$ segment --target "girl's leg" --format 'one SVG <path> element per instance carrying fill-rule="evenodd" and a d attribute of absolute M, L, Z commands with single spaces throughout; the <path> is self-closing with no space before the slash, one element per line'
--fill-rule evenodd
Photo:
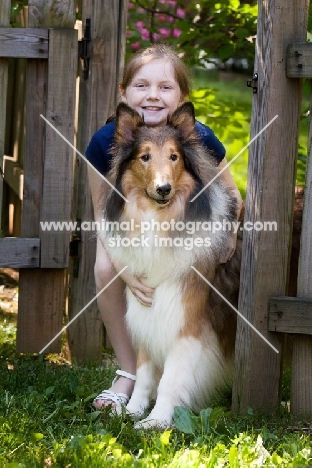
<path fill-rule="evenodd" d="M 97 300 L 99 309 L 108 335 L 121 369 L 131 374 L 136 374 L 136 355 L 133 348 L 126 328 L 125 319 L 126 306 L 125 293 L 125 285 L 121 278 L 116 278 L 112 284 L 99 296 Z M 98 238 L 95 268 L 94 267 L 97 293 L 116 275 L 116 271 L 113 266 L 108 255 Z M 131 396 L 135 382 L 120 375 L 110 389 L 114 392 L 120 392 Z"/>

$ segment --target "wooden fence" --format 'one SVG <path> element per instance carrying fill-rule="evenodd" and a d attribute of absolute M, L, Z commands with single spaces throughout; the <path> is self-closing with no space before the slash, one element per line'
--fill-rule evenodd
<path fill-rule="evenodd" d="M 69 233 L 64 231 L 49 233 L 39 229 L 40 221 L 92 220 L 92 208 L 86 165 L 40 116 L 44 115 L 61 133 L 83 153 L 93 133 L 102 125 L 115 107 L 118 93 L 118 74 L 123 62 L 127 0 L 82 0 L 82 28 L 86 34 L 84 45 L 86 53 L 84 63 L 90 69 L 79 72 L 79 91 L 76 106 L 77 33 L 74 29 L 75 13 L 73 0 L 60 3 L 53 0 L 29 0 L 28 29 L 8 29 L 10 0 L 3 0 L 0 6 L 0 164 L 4 154 L 6 97 L 9 57 L 27 57 L 25 85 L 26 107 L 23 168 L 24 184 L 21 237 L 0 239 L 0 266 L 13 266 L 20 269 L 20 282 L 17 347 L 20 352 L 39 352 L 61 329 L 65 301 L 68 297 L 68 317 L 72 320 L 95 295 L 93 268 L 95 257 L 95 238 L 85 231 L 75 232 L 76 257 L 69 261 Z M 308 166 L 297 299 L 284 298 L 287 290 L 296 162 L 298 142 L 302 77 L 312 78 L 310 45 L 305 43 L 309 0 L 273 0 L 266 5 L 260 0 L 255 71 L 258 76 L 253 102 L 251 137 L 256 136 L 276 114 L 278 119 L 250 147 L 248 186 L 246 204 L 246 221 L 275 220 L 278 224 L 278 234 L 255 231 L 247 232 L 244 239 L 239 309 L 280 352 L 276 353 L 239 320 L 236 347 L 236 369 L 233 390 L 233 412 L 245 412 L 247 407 L 273 409 L 278 405 L 283 333 L 295 333 L 291 411 L 312 413 L 312 357 L 311 302 L 312 294 L 310 277 L 312 273 L 311 230 L 312 222 L 309 207 L 312 195 L 311 162 Z M 95 301 L 85 313 L 80 315 L 68 329 L 68 342 L 72 356 L 79 362 L 100 360 L 103 341 L 103 327 Z M 59 352 L 60 337 L 45 352 Z M 74 131 L 75 110 L 78 117 L 76 140 Z M 310 128 L 309 147 L 310 153 L 312 133 Z"/>
<path fill-rule="evenodd" d="M 1 239 L 1 264 L 20 267 L 19 307 L 17 341 L 17 350 L 25 352 L 38 352 L 40 347 L 49 342 L 61 327 L 64 304 L 64 277 L 68 262 L 69 233 L 64 231 L 51 234 L 40 230 L 40 221 L 57 219 L 66 220 L 70 218 L 70 206 L 72 177 L 73 151 L 64 141 L 60 140 L 53 129 L 47 128 L 41 114 L 47 117 L 68 140 L 73 142 L 74 134 L 75 88 L 77 65 L 77 55 L 72 53 L 77 43 L 77 32 L 73 28 L 75 21 L 74 2 L 68 3 L 57 11 L 46 8 L 47 2 L 29 2 L 28 15 L 28 28 L 9 28 L 10 1 L 6 0 L 1 3 L 1 89 L 0 93 L 2 101 L 1 106 L 0 140 L 4 142 L 8 57 L 27 59 L 25 91 L 25 106 L 26 110 L 23 170 L 24 174 L 23 204 L 21 230 L 21 237 L 16 239 L 6 238 Z M 57 340 L 50 346 L 49 351 L 59 350 L 61 340 Z M 50 25 L 59 27 L 52 29 L 47 29 Z"/>
<path fill-rule="evenodd" d="M 297 42 L 306 42 L 309 0 L 273 0 L 267 3 L 259 0 L 258 25 L 255 66 L 254 71 L 258 77 L 256 84 L 257 92 L 253 94 L 253 106 L 251 128 L 251 137 L 255 137 L 272 118 L 278 116 L 274 122 L 249 148 L 248 182 L 246 202 L 246 219 L 251 222 L 273 220 L 277 222 L 278 230 L 275 235 L 271 232 L 258 231 L 244 232 L 239 309 L 252 324 L 279 350 L 277 354 L 247 326 L 239 319 L 236 345 L 235 368 L 235 377 L 233 391 L 233 410 L 237 412 L 246 411 L 247 407 L 272 409 L 278 407 L 281 373 L 281 363 L 283 336 L 275 326 L 268 328 L 269 305 L 272 297 L 286 296 L 288 281 L 291 244 L 296 160 L 298 152 L 299 122 L 301 113 L 302 77 L 312 77 L 307 71 L 312 68 L 304 62 L 302 49 L 297 49 Z M 293 412 L 312 414 L 312 368 L 311 364 L 312 350 L 312 336 L 297 336 L 294 346 L 292 395 L 291 407 Z M 305 202 L 297 294 L 312 297 L 311 282 L 312 267 L 311 242 L 312 230 L 311 215 L 308 208 L 311 197 L 311 168 L 307 173 L 307 185 L 305 191 Z M 296 299 L 298 307 L 301 299 Z"/>
<path fill-rule="evenodd" d="M 81 233 L 79 258 L 69 260 L 70 242 L 70 231 L 43 231 L 40 227 L 41 222 L 92 219 L 93 215 L 87 178 L 86 163 L 77 156 L 69 145 L 43 120 L 42 115 L 72 144 L 76 144 L 82 154 L 93 133 L 102 125 L 115 108 L 118 90 L 119 65 L 123 62 L 125 28 L 126 0 L 95 1 L 87 0 L 82 1 L 83 24 L 91 23 L 92 44 L 85 41 L 85 63 L 89 60 L 88 55 L 92 53 L 93 58 L 88 74 L 79 67 L 79 119 L 76 142 L 75 137 L 76 86 L 78 55 L 78 38 L 75 26 L 75 0 L 68 0 L 62 3 L 52 0 L 29 0 L 27 10 L 28 28 L 9 28 L 10 0 L 3 0 L 0 6 L 0 168 L 5 158 L 5 181 L 13 158 L 4 151 L 7 118 L 8 63 L 13 58 L 23 58 L 27 63 L 25 69 L 25 123 L 22 127 L 25 132 L 23 157 L 15 164 L 24 175 L 22 220 L 19 238 L 0 238 L 0 267 L 10 266 L 20 269 L 19 304 L 17 342 L 17 350 L 21 352 L 39 352 L 61 330 L 66 302 L 71 319 L 90 300 L 95 296 L 93 269 L 95 254 L 95 238 L 90 238 L 90 233 Z M 69 332 L 70 352 L 79 361 L 100 359 L 103 342 L 103 325 L 95 302 L 88 311 L 87 317 L 79 317 Z M 60 352 L 61 340 L 60 336 L 47 348 L 45 352 Z M 0 205 L 2 207 L 3 177 L 0 177 Z"/>

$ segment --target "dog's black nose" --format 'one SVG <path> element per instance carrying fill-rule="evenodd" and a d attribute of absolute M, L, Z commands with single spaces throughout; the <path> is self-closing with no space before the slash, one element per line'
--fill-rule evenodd
<path fill-rule="evenodd" d="M 167 184 L 162 185 L 156 188 L 156 192 L 163 197 L 164 197 L 170 193 L 171 189 L 171 186 L 168 182 Z"/>

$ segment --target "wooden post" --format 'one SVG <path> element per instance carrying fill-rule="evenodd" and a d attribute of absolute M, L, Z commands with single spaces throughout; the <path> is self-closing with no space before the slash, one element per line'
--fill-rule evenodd
<path fill-rule="evenodd" d="M 7 86 L 8 82 L 8 60 L 0 58 L 0 237 L 1 235 L 2 204 L 3 192 L 3 165 L 4 147 L 5 133 L 6 111 Z M 0 5 L 0 27 L 4 27 L 9 26 L 10 16 L 10 12 L 11 0 L 3 0 Z"/>
<path fill-rule="evenodd" d="M 45 117 L 54 125 L 53 129 L 46 123 L 45 134 L 44 183 L 42 196 L 40 222 L 53 221 L 66 222 L 70 221 L 71 211 L 73 160 L 73 149 L 68 145 L 67 141 L 74 143 L 74 125 L 77 63 L 78 57 L 78 38 L 76 29 L 68 29 L 59 28 L 50 30 L 49 37 L 48 78 L 47 99 Z M 45 231 L 40 232 L 41 244 L 41 268 L 64 268 L 68 266 L 70 233 L 66 229 L 53 232 Z M 67 142 L 56 133 L 55 128 L 65 137 Z"/>
<path fill-rule="evenodd" d="M 94 132 L 105 124 L 106 120 L 115 109 L 118 95 L 119 73 L 124 57 L 127 4 L 127 0 L 84 0 L 82 6 L 83 19 L 82 26 L 84 30 L 86 19 L 91 19 L 91 49 L 90 72 L 86 81 L 80 73 L 79 111 L 77 145 L 78 150 L 83 154 Z M 79 362 L 94 361 L 100 361 L 103 342 L 103 325 L 95 300 L 84 313 L 79 316 L 68 329 L 68 339 L 71 356 Z M 94 271 L 96 240 L 94 233 L 81 231 L 81 258 L 77 266 L 77 260 L 75 274 L 71 271 L 70 282 L 69 317 L 71 320 L 96 294 L 94 278 Z M 73 220 L 89 221 L 93 220 L 93 212 L 90 189 L 88 184 L 87 163 L 77 156 L 75 170 Z"/>
<path fill-rule="evenodd" d="M 297 415 L 312 416 L 312 337 L 307 335 L 294 335 L 293 340 L 292 380 L 291 393 L 291 412 Z M 312 213 L 311 209 L 312 197 L 312 121 L 311 117 L 312 105 L 312 92 L 311 90 L 310 107 L 310 116 L 308 146 L 308 154 L 305 186 L 303 218 L 298 273 L 297 296 L 300 297 L 312 298 Z"/>
<path fill-rule="evenodd" d="M 41 213 L 45 213 L 46 220 L 58 222 L 58 212 L 67 211 L 69 221 L 70 203 L 71 197 L 61 200 L 58 196 L 57 184 L 60 183 L 60 192 L 70 194 L 72 167 L 70 163 L 70 154 L 65 142 L 63 147 L 56 138 L 40 116 L 46 114 L 46 104 L 47 102 L 48 118 L 52 117 L 53 111 L 55 126 L 62 132 L 63 126 L 59 127 L 60 123 L 65 122 L 65 128 L 71 127 L 72 134 L 64 132 L 69 139 L 73 141 L 73 128 L 75 101 L 74 97 L 75 87 L 74 80 L 72 90 L 64 90 L 67 94 L 63 96 L 59 91 L 55 91 L 55 102 L 53 92 L 58 87 L 64 89 L 63 82 L 69 78 L 67 72 L 75 67 L 78 45 L 72 38 L 69 51 L 60 38 L 70 34 L 75 35 L 74 27 L 75 15 L 74 0 L 67 0 L 61 3 L 56 0 L 29 0 L 29 27 L 40 28 L 56 27 L 63 28 L 72 28 L 71 32 L 59 30 L 51 33 L 58 42 L 60 63 L 64 66 L 62 43 L 71 57 L 65 69 L 58 69 L 57 63 L 53 63 L 54 69 L 50 74 L 50 94 L 46 94 L 46 82 L 48 74 L 48 61 L 38 60 L 28 60 L 26 101 L 27 113 L 26 122 L 24 198 L 22 224 L 22 237 L 39 237 L 40 232 L 39 225 Z M 64 283 L 66 260 L 64 262 L 64 249 L 62 245 L 60 254 L 56 249 L 55 259 L 61 259 L 59 263 L 51 265 L 43 251 L 44 266 L 55 268 L 24 269 L 20 272 L 19 308 L 17 334 L 17 351 L 22 352 L 38 352 L 61 330 L 64 306 L 65 290 Z M 61 339 L 57 338 L 45 352 L 59 352 L 61 347 Z M 46 241 L 50 255 L 53 257 L 53 232 L 49 232 L 50 240 Z M 44 153 L 45 142 L 44 137 L 45 133 L 49 136 L 51 145 L 56 145 Z M 53 162 L 45 158 L 55 158 L 56 171 L 48 170 Z M 61 169 L 60 163 L 64 169 L 63 178 L 56 172 Z M 52 203 L 59 204 L 57 213 Z M 62 157 L 67 164 L 62 164 Z M 45 186 L 42 185 L 45 177 Z M 52 47 L 51 53 L 56 49 Z M 63 181 L 67 176 L 67 182 Z"/>
<path fill-rule="evenodd" d="M 253 230 L 244 232 L 239 308 L 245 317 L 281 352 L 281 336 L 268 331 L 268 299 L 273 296 L 284 296 L 286 292 L 290 248 L 296 157 L 297 159 L 301 94 L 301 80 L 291 80 L 286 77 L 286 51 L 288 43 L 306 40 L 309 0 L 273 0 L 269 1 L 259 0 L 258 28 L 256 50 L 255 72 L 258 76 L 258 91 L 254 96 L 251 129 L 251 137 L 256 136 L 271 119 L 278 115 L 273 124 L 250 146 L 245 221 L 276 221 L 278 229 L 274 232 Z M 233 412 L 245 412 L 247 407 L 269 409 L 277 407 L 281 361 L 281 354 L 276 353 L 243 322 L 239 319 L 238 324 L 236 347 L 235 376 L 233 391 Z"/>

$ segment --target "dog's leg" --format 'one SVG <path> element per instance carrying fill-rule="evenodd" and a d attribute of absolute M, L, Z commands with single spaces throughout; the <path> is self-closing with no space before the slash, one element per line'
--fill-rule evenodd
<path fill-rule="evenodd" d="M 214 352 L 215 342 L 211 349 L 204 348 L 199 340 L 191 336 L 178 339 L 167 358 L 165 365 L 163 374 L 159 384 L 156 403 L 154 408 L 147 418 L 135 424 L 135 429 L 147 429 L 153 427 L 164 428 L 172 426 L 173 411 L 176 406 L 183 406 L 192 408 L 205 404 L 206 397 L 212 395 L 212 389 L 209 388 L 210 384 L 210 379 L 215 382 L 215 374 L 222 371 L 219 366 L 219 358 Z M 212 337 L 214 342 L 216 337 Z"/>
<path fill-rule="evenodd" d="M 153 363 L 144 349 L 140 349 L 138 353 L 138 359 L 136 381 L 133 393 L 129 402 L 126 408 L 127 412 L 128 413 L 138 417 L 142 416 L 149 405 L 154 394 L 155 396 L 157 384 L 159 380 L 158 375 L 158 371 L 154 363 Z"/>
<path fill-rule="evenodd" d="M 212 324 L 213 309 L 207 309 L 207 299 L 210 289 L 203 287 L 203 280 L 194 272 L 188 275 L 185 288 L 181 287 L 182 292 L 182 303 L 185 311 L 183 328 L 179 336 L 175 338 L 165 360 L 163 374 L 158 387 L 156 403 L 154 408 L 147 418 L 134 425 L 136 429 L 155 427 L 165 428 L 171 426 L 175 406 L 185 406 L 197 412 L 208 404 L 216 390 L 225 384 L 230 373 L 229 363 L 225 357 L 220 345 L 219 340 Z M 204 275 L 212 282 L 215 270 L 211 269 L 209 273 Z"/>

